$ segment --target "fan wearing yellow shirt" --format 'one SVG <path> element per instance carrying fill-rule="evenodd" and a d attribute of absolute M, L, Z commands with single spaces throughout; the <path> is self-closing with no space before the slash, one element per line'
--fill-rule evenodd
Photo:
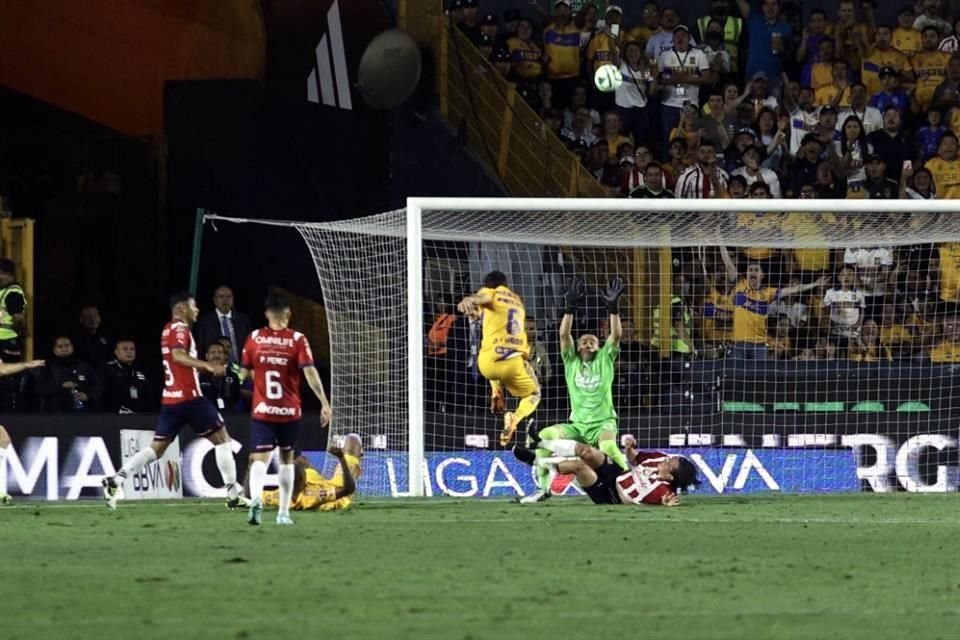
<path fill-rule="evenodd" d="M 915 14 L 911 6 L 908 5 L 898 13 L 898 25 L 894 30 L 892 36 L 893 46 L 899 51 L 905 54 L 909 59 L 921 49 L 921 34 L 913 28 L 915 18 Z"/>
<path fill-rule="evenodd" d="M 892 31 L 888 25 L 879 25 L 875 34 L 874 46 L 867 55 L 863 57 L 861 68 L 861 82 L 866 85 L 869 97 L 882 91 L 883 87 L 879 75 L 880 70 L 887 66 L 897 70 L 906 82 L 912 82 L 912 66 L 907 56 L 892 46 Z"/>
<path fill-rule="evenodd" d="M 302 456 L 295 459 L 294 463 L 295 479 L 290 509 L 299 511 L 314 510 L 327 511 L 344 510 L 350 507 L 361 471 L 360 462 L 362 455 L 362 446 L 360 436 L 356 434 L 350 434 L 344 439 L 344 448 L 332 447 L 327 452 L 338 459 L 339 463 L 333 479 L 326 479 Z M 261 499 L 265 506 L 279 506 L 279 491 L 263 491 Z"/>
<path fill-rule="evenodd" d="M 940 141 L 938 149 L 938 155 L 928 160 L 924 166 L 933 175 L 935 188 L 938 199 L 960 199 L 960 158 L 958 158 L 958 139 L 953 133 L 945 133 Z"/>
<path fill-rule="evenodd" d="M 591 78 L 597 69 L 606 64 L 614 64 L 614 52 L 619 51 L 620 43 L 620 30 L 622 18 L 622 12 L 619 6 L 609 5 L 605 13 L 606 27 L 597 31 L 587 47 L 586 58 L 589 64 L 588 70 Z"/>
<path fill-rule="evenodd" d="M 508 288 L 505 274 L 499 271 L 492 271 L 485 276 L 481 288 L 474 294 L 464 297 L 458 305 L 460 313 L 474 317 L 482 317 L 482 339 L 477 360 L 478 369 L 491 386 L 491 412 L 500 413 L 505 409 L 504 389 L 520 400 L 515 412 L 504 412 L 504 427 L 500 437 L 501 446 L 509 444 L 521 423 L 532 415 L 540 401 L 540 387 L 532 367 L 528 361 L 530 351 L 525 330 L 526 313 L 522 298 Z"/>
<path fill-rule="evenodd" d="M 517 35 L 506 41 L 510 52 L 513 72 L 518 78 L 525 80 L 537 80 L 543 72 L 543 53 L 538 45 L 531 40 L 533 32 L 533 24 L 528 18 L 523 18 L 518 22 Z"/>
<path fill-rule="evenodd" d="M 943 364 L 955 364 L 960 363 L 960 319 L 953 317 L 949 317 L 943 321 L 943 341 L 930 349 L 930 359 L 932 363 Z"/>
<path fill-rule="evenodd" d="M 726 269 L 728 281 L 737 283 L 733 296 L 733 353 L 736 358 L 751 360 L 764 360 L 768 358 L 768 344 L 769 340 L 767 323 L 769 307 L 777 299 L 808 291 L 830 282 L 830 277 L 826 276 L 812 283 L 779 289 L 764 285 L 765 274 L 762 265 L 757 262 L 747 262 L 745 277 L 741 278 L 737 268 L 725 247 L 721 246 L 719 250 Z"/>
<path fill-rule="evenodd" d="M 960 302 L 960 243 L 944 243 L 938 245 L 939 267 L 939 283 L 940 299 L 947 302 Z"/>
<path fill-rule="evenodd" d="M 857 22 L 855 12 L 855 4 L 853 0 L 840 0 L 837 6 L 837 22 L 827 25 L 826 34 L 836 39 L 839 48 L 843 53 L 844 59 L 852 69 L 859 69 L 861 65 L 861 52 L 868 49 L 874 23 L 872 5 L 863 3 L 864 15 L 866 24 Z"/>
<path fill-rule="evenodd" d="M 913 109 L 925 110 L 930 107 L 935 90 L 946 78 L 947 67 L 951 54 L 938 50 L 940 35 L 936 28 L 929 26 L 922 31 L 921 42 L 922 50 L 914 55 L 912 60 L 916 81 Z"/>
<path fill-rule="evenodd" d="M 554 3 L 555 9 L 553 20 L 544 30 L 543 36 L 546 65 L 546 76 L 553 85 L 554 96 L 561 105 L 566 104 L 580 80 L 580 30 L 572 23 L 570 4 L 568 0 L 558 0 Z"/>
<path fill-rule="evenodd" d="M 833 63 L 832 70 L 833 83 L 815 90 L 815 97 L 814 102 L 816 106 L 823 106 L 830 105 L 834 107 L 849 107 L 851 103 L 851 89 L 848 79 L 848 68 L 845 62 L 839 61 Z"/>

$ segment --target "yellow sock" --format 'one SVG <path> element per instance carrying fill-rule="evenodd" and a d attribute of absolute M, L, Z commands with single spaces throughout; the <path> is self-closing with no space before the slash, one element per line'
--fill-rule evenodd
<path fill-rule="evenodd" d="M 539 394 L 531 394 L 521 400 L 515 412 L 514 413 L 519 422 L 530 416 L 536 409 L 540 401 L 540 397 Z"/>

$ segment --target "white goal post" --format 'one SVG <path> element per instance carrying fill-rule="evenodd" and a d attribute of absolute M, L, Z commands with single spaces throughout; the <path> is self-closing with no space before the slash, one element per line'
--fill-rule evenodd
<path fill-rule="evenodd" d="M 645 328 L 644 358 L 670 360 L 673 336 L 650 349 L 648 337 L 659 330 L 659 312 L 671 303 L 671 286 L 691 288 L 707 284 L 673 283 L 684 272 L 735 295 L 736 281 L 719 284 L 720 246 L 731 247 L 733 268 L 746 270 L 756 249 L 763 248 L 768 279 L 796 250 L 829 249 L 830 269 L 818 273 L 834 279 L 855 250 L 883 249 L 901 262 L 882 266 L 885 290 L 880 290 L 875 268 L 850 265 L 851 277 L 865 278 L 851 289 L 874 287 L 874 301 L 847 335 L 830 316 L 817 334 L 806 337 L 810 344 L 765 373 L 770 389 L 798 385 L 789 399 L 729 400 L 724 391 L 689 389 L 676 398 L 708 394 L 718 427 L 713 434 L 697 434 L 698 407 L 677 422 L 679 431 L 648 440 L 652 447 L 685 449 L 707 443 L 721 447 L 749 447 L 751 443 L 735 430 L 738 420 L 756 426 L 755 437 L 765 447 L 857 448 L 860 437 L 897 429 L 916 450 L 895 439 L 892 452 L 878 448 L 866 458 L 857 450 L 856 480 L 874 489 L 955 486 L 955 465 L 937 462 L 926 476 L 908 477 L 920 451 L 956 448 L 956 434 L 935 437 L 918 427 L 916 436 L 890 424 L 887 412 L 870 409 L 854 390 L 847 401 L 822 400 L 813 382 L 824 374 L 850 376 L 875 387 L 873 405 L 901 377 L 936 375 L 945 390 L 952 390 L 953 378 L 920 364 L 935 344 L 917 340 L 909 357 L 882 360 L 883 376 L 868 368 L 872 352 L 859 333 L 866 317 L 879 327 L 883 306 L 901 298 L 896 279 L 919 270 L 907 248 L 925 247 L 923 269 L 928 270 L 938 249 L 960 241 L 960 205 L 947 201 L 892 200 L 682 200 L 443 198 L 408 198 L 406 209 L 340 222 L 267 222 L 296 228 L 311 250 L 324 294 L 330 327 L 333 399 L 337 433 L 357 431 L 373 446 L 397 453 L 376 481 L 396 495 L 468 495 L 484 478 L 458 475 L 459 488 L 430 465 L 431 452 L 466 450 L 463 438 L 475 430 L 478 437 L 469 447 L 494 448 L 492 422 L 473 430 L 474 419 L 460 414 L 480 415 L 473 399 L 436 400 L 437 386 L 462 386 L 460 371 L 426 369 L 437 359 L 424 352 L 430 325 L 425 309 L 439 293 L 459 295 L 476 289 L 478 268 L 497 268 L 497 256 L 508 256 L 511 276 L 532 267 L 537 279 L 510 283 L 537 313 L 533 331 L 548 334 L 555 330 L 557 289 L 570 272 L 582 273 L 598 288 L 611 275 L 646 280 L 647 290 L 635 281 L 633 308 L 645 317 L 631 319 Z M 805 476 L 812 491 L 837 488 L 824 461 L 799 460 L 785 457 L 783 474 Z M 669 392 L 657 390 L 664 399 L 634 406 L 645 428 L 672 421 Z M 700 466 L 710 482 L 722 477 L 728 489 L 751 478 L 745 457 L 720 470 L 706 461 Z M 732 364 L 736 346 L 697 340 L 696 355 L 678 350 L 680 360 L 704 359 Z M 743 363 L 719 373 L 734 387 L 756 382 Z M 555 417 L 567 411 L 562 383 L 552 398 Z M 774 290 L 788 290 L 796 274 L 784 267 Z M 485 484 L 510 487 L 495 466 L 489 469 Z M 815 365 L 802 360 L 816 360 L 821 338 L 835 354 Z M 847 432 L 830 434 L 823 423 L 860 425 Z M 668 369 L 654 361 L 651 376 L 666 379 Z M 468 281 L 458 281 L 457 263 L 468 263 Z M 799 382 L 777 381 L 783 370 L 789 376 L 802 369 Z M 843 416 L 818 414 L 846 402 Z M 462 456 L 437 463 L 469 465 L 469 458 Z M 772 314 L 774 297 L 762 303 L 763 315 Z M 691 326 L 702 319 L 700 307 L 691 310 Z M 215 221 L 264 222 L 207 216 Z M 942 312 L 941 301 L 931 299 L 929 308 Z M 939 315 L 930 338 L 939 339 Z M 470 388 L 483 395 L 483 381 Z M 763 466 L 762 455 L 748 464 Z M 939 420 L 931 415 L 910 422 Z M 862 346 L 865 359 L 853 360 Z M 823 472 L 825 481 L 808 477 Z M 613 273 L 628 267 L 633 273 Z"/>

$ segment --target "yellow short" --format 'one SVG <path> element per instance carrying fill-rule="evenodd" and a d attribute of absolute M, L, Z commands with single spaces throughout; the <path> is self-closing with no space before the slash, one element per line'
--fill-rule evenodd
<path fill-rule="evenodd" d="M 503 385 L 509 393 L 518 398 L 523 398 L 539 392 L 540 388 L 534 372 L 529 362 L 523 356 L 518 356 L 504 360 L 498 360 L 496 353 L 480 354 L 477 362 L 480 373 L 489 381 L 496 381 Z"/>

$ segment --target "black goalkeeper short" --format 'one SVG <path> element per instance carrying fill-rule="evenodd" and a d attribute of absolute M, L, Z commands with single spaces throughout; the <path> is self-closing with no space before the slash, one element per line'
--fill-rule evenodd
<path fill-rule="evenodd" d="M 616 478 L 625 472 L 608 458 L 605 458 L 604 463 L 595 471 L 597 475 L 597 482 L 588 487 L 582 487 L 586 493 L 595 504 L 621 504 L 621 500 L 616 488 Z"/>

